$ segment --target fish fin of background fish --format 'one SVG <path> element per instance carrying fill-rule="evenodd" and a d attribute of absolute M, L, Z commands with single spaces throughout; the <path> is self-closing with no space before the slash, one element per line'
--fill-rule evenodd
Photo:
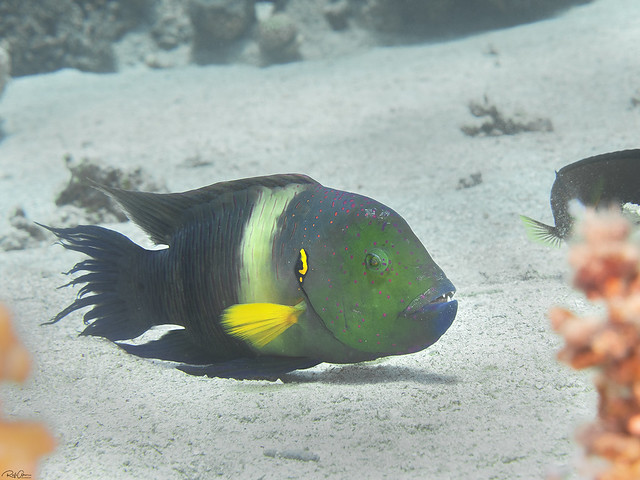
<path fill-rule="evenodd" d="M 315 180 L 307 176 L 299 174 L 283 174 L 243 179 L 218 183 L 197 189 L 180 193 L 170 193 L 166 194 L 158 193 L 132 191 L 109 187 L 93 182 L 95 187 L 112 197 L 124 210 L 130 219 L 146 231 L 154 242 L 160 244 L 168 244 L 169 240 L 173 234 L 181 225 L 187 211 L 199 206 L 215 202 L 221 195 L 238 192 L 253 187 L 260 186 L 270 188 L 282 187 L 293 184 L 318 184 Z"/>
<path fill-rule="evenodd" d="M 310 358 L 298 357 L 259 356 L 251 358 L 240 358 L 207 365 L 189 365 L 185 364 L 177 366 L 178 369 L 190 375 L 241 379 L 261 379 L 274 381 L 284 374 L 300 369 L 310 368 L 322 362 Z"/>
<path fill-rule="evenodd" d="M 150 358 L 189 364 L 210 364 L 215 361 L 220 359 L 215 357 L 211 352 L 204 349 L 198 345 L 192 340 L 184 329 L 170 331 L 158 339 L 145 343 L 135 345 L 119 342 L 116 344 L 129 353 L 144 358 Z"/>
<path fill-rule="evenodd" d="M 137 337 L 153 325 L 153 320 L 137 309 L 130 309 L 128 302 L 133 290 L 131 283 L 130 272 L 140 256 L 144 254 L 144 250 L 120 233 L 97 226 L 80 226 L 73 228 L 55 228 L 41 225 L 57 236 L 60 242 L 65 248 L 83 253 L 92 258 L 77 263 L 68 273 L 89 272 L 72 279 L 66 286 L 85 284 L 80 290 L 75 301 L 55 316 L 49 323 L 55 323 L 75 311 L 88 306 L 94 307 L 84 315 L 84 321 L 87 326 L 81 334 L 103 337 L 113 341 Z"/>
<path fill-rule="evenodd" d="M 306 307 L 303 301 L 295 306 L 291 306 L 267 303 L 236 304 L 223 311 L 221 323 L 227 333 L 250 343 L 259 349 L 279 336 L 287 329 L 298 321 L 298 317 Z"/>
<path fill-rule="evenodd" d="M 548 246 L 559 247 L 561 246 L 562 240 L 557 233 L 555 227 L 550 226 L 526 216 L 520 214 L 520 217 L 525 227 L 528 238 L 537 243 L 541 243 Z"/>
<path fill-rule="evenodd" d="M 602 199 L 603 193 L 605 189 L 605 179 L 601 176 L 595 181 L 591 191 L 590 202 L 589 204 L 595 206 L 593 207 L 598 208 Z"/>

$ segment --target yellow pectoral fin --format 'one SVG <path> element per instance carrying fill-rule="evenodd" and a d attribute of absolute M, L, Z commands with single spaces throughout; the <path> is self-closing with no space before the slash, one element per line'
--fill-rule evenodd
<path fill-rule="evenodd" d="M 223 311 L 221 323 L 228 334 L 249 342 L 257 347 L 262 347 L 276 338 L 298 321 L 299 315 L 307 308 L 303 301 L 294 306 L 290 306 L 268 303 L 236 304 Z"/>

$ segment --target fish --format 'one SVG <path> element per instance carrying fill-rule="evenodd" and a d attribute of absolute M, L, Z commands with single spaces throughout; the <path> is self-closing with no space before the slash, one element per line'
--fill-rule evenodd
<path fill-rule="evenodd" d="M 227 181 L 180 193 L 152 193 L 97 186 L 119 204 L 126 213 L 160 248 L 147 250 L 116 231 L 92 224 L 63 229 L 46 226 L 65 248 L 88 255 L 67 273 L 75 276 L 66 286 L 82 285 L 75 300 L 47 323 L 56 323 L 74 311 L 91 307 L 83 316 L 86 327 L 81 334 L 106 338 L 135 356 L 166 361 L 188 374 L 228 378 L 271 378 L 324 363 L 347 364 L 421 351 L 436 342 L 453 323 L 458 308 L 454 287 L 403 218 L 392 209 L 368 197 L 324 186 L 303 174 L 282 174 Z M 167 330 L 161 337 L 141 344 L 134 341 L 160 325 Z"/>
<path fill-rule="evenodd" d="M 616 205 L 621 207 L 627 203 L 640 204 L 640 149 L 626 150 L 602 154 L 577 161 L 564 167 L 556 172 L 556 177 L 551 189 L 550 202 L 555 224 L 553 227 L 523 215 L 520 216 L 531 239 L 552 246 L 560 246 L 562 242 L 571 237 L 575 220 L 570 207 L 573 202 L 577 201 L 584 206 L 598 208 Z"/>

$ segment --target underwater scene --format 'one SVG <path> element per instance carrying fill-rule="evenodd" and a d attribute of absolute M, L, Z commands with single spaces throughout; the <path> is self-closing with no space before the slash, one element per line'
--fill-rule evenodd
<path fill-rule="evenodd" d="M 640 479 L 640 3 L 633 0 L 272 0 L 66 0 L 0 1 L 0 381 L 0 478 L 305 479 Z"/>

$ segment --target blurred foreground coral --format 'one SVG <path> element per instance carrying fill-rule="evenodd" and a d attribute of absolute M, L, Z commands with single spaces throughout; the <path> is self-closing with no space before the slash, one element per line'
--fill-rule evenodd
<path fill-rule="evenodd" d="M 55 444 L 54 440 L 45 427 L 39 423 L 22 421 L 14 422 L 3 421 L 0 417 L 0 473 L 1 477 L 20 478 L 34 478 L 38 459 L 44 455 L 53 451 Z M 31 364 L 28 352 L 16 337 L 12 327 L 8 311 L 0 303 L 0 380 L 23 382 L 27 377 Z"/>
<path fill-rule="evenodd" d="M 564 308 L 553 308 L 550 312 L 551 326 L 564 337 L 566 344 L 558 355 L 559 359 L 576 369 L 596 368 L 595 386 L 599 395 L 598 418 L 579 432 L 578 439 L 584 446 L 588 456 L 599 461 L 590 466 L 597 480 L 623 480 L 640 479 L 640 247 L 630 240 L 631 226 L 621 215 L 612 212 L 600 213 L 588 211 L 581 225 L 581 243 L 577 243 L 570 249 L 569 262 L 575 270 L 574 286 L 585 292 L 588 299 L 602 301 L 605 307 L 605 315 L 580 318 Z"/>

